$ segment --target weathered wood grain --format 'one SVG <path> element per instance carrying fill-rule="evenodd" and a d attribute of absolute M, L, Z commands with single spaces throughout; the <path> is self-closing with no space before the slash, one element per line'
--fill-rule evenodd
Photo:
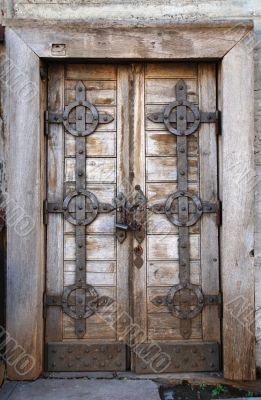
<path fill-rule="evenodd" d="M 145 100 L 147 104 L 168 104 L 174 101 L 175 97 L 175 87 L 177 83 L 180 78 L 174 79 L 170 79 L 167 73 L 164 78 L 161 73 L 161 79 L 157 78 L 158 79 L 146 79 L 145 87 L 146 93 Z M 194 103 L 198 103 L 197 83 L 197 79 L 186 78 L 186 80 L 188 95 L 188 100 Z M 175 68 L 172 69 L 175 70 Z"/>
<path fill-rule="evenodd" d="M 46 290 L 49 295 L 60 295 L 63 291 L 63 258 L 64 254 L 63 243 L 63 236 L 64 232 L 63 217 L 61 214 L 50 214 L 48 218 L 47 231 L 47 237 L 46 260 L 47 267 L 46 280 Z M 55 202 L 60 201 L 63 197 L 64 167 L 64 149 L 63 126 L 56 124 L 50 124 L 50 136 L 47 142 L 47 198 L 49 202 Z M 55 112 L 59 112 L 63 107 L 64 75 L 64 65 L 49 65 L 48 78 L 49 78 L 48 103 L 48 110 Z M 60 307 L 50 307 L 46 312 L 46 341 L 56 341 L 62 340 L 62 311 Z"/>
<path fill-rule="evenodd" d="M 26 83 L 30 83 L 32 90 L 30 97 L 25 98 L 23 92 L 18 93 L 9 87 L 8 100 L 9 104 L 8 125 L 9 136 L 8 149 L 8 194 L 11 201 L 19 208 L 24 216 L 24 221 L 18 219 L 15 224 L 7 217 L 7 315 L 6 326 L 10 335 L 32 358 L 24 375 L 19 374 L 19 370 L 12 364 L 8 364 L 7 370 L 8 378 L 17 380 L 26 379 L 35 379 L 41 374 L 43 366 L 43 319 L 42 315 L 44 278 L 44 232 L 42 208 L 44 191 L 42 172 L 44 168 L 42 154 L 42 136 L 39 110 L 40 106 L 40 90 L 39 59 L 12 30 L 6 28 L 6 39 L 8 79 L 23 88 Z M 15 63 L 16 68 L 11 67 Z"/>
<path fill-rule="evenodd" d="M 253 193 L 254 171 L 253 155 L 254 143 L 254 132 L 253 75 L 253 54 L 248 45 L 251 36 L 243 40 L 225 56 L 222 65 L 222 95 L 223 117 L 222 127 L 223 137 L 222 143 L 223 173 L 223 216 L 222 239 L 222 274 L 224 305 L 223 336 L 224 360 L 224 374 L 226 379 L 249 380 L 255 379 L 255 356 L 254 303 L 254 273 L 252 252 L 253 248 L 253 213 L 254 197 Z M 238 310 L 238 303 L 241 299 L 246 312 Z M 241 116 L 239 125 L 237 116 Z"/>
<path fill-rule="evenodd" d="M 201 259 L 202 289 L 204 294 L 218 294 L 220 291 L 219 278 L 219 242 L 217 220 L 216 214 L 203 214 L 201 218 Z M 215 124 L 202 124 L 199 131 L 199 152 L 200 174 L 200 198 L 204 201 L 215 203 L 218 199 L 218 185 L 217 178 L 218 174 L 217 149 L 217 134 Z M 214 112 L 216 109 L 216 70 L 214 64 L 199 64 L 198 71 L 200 110 L 203 111 Z M 204 307 L 202 314 L 203 339 L 206 341 L 220 342 L 220 319 L 218 306 L 209 305 Z"/>
<path fill-rule="evenodd" d="M 181 335 L 180 330 L 180 320 L 172 315 L 168 312 L 166 313 L 154 313 L 148 314 L 148 338 L 151 342 L 153 340 L 158 342 L 163 341 L 175 341 L 180 340 L 180 341 L 184 340 Z M 201 314 L 192 320 L 192 328 L 191 341 L 196 339 L 200 340 L 202 339 L 201 326 Z"/>
<path fill-rule="evenodd" d="M 155 181 L 158 182 L 162 182 L 177 181 L 177 161 L 176 157 L 146 157 L 146 178 L 147 182 L 151 182 Z M 197 158 L 188 157 L 188 181 L 197 181 L 198 175 L 198 165 Z"/>
<path fill-rule="evenodd" d="M 116 162 L 115 158 L 86 158 L 86 171 L 87 179 L 89 183 L 114 183 L 116 180 Z M 75 181 L 75 165 L 76 163 L 75 158 L 65 158 L 65 181 Z"/>
<path fill-rule="evenodd" d="M 177 154 L 176 143 L 176 135 L 171 135 L 166 131 L 162 124 L 162 131 L 158 130 L 146 130 L 146 152 L 147 156 L 159 156 L 157 155 L 166 156 L 174 156 Z M 188 148 L 187 152 L 189 156 L 196 156 L 198 152 L 198 145 L 197 134 L 193 134 L 188 137 Z"/>
<path fill-rule="evenodd" d="M 105 84 L 101 81 L 112 80 L 116 81 L 117 73 L 116 66 L 112 64 L 73 64 L 67 64 L 66 68 L 65 77 L 67 79 L 93 81 L 99 80 L 99 88 L 103 84 Z"/>
<path fill-rule="evenodd" d="M 66 48 L 64 58 L 103 58 L 108 52 L 111 59 L 119 58 L 148 59 L 175 59 L 222 58 L 252 27 L 251 23 L 244 23 L 234 22 L 234 30 L 231 21 L 224 22 L 187 25 L 177 24 L 166 20 L 159 24 L 145 22 L 140 26 L 136 23 L 125 21 L 125 26 L 121 26 L 121 22 L 112 21 L 110 27 L 108 22 L 102 23 L 91 28 L 91 23 L 74 25 L 69 23 L 65 25 L 56 22 L 56 26 L 51 22 L 42 25 L 40 30 L 35 22 L 28 26 L 24 23 L 22 27 L 17 26 L 13 28 L 22 39 L 40 57 L 54 57 L 58 55 L 52 52 L 52 44 L 65 44 Z"/>
<path fill-rule="evenodd" d="M 87 236 L 87 260 L 116 260 L 115 243 L 115 239 L 114 235 L 103 235 L 99 234 L 99 235 L 94 234 Z M 75 260 L 75 236 L 71 235 L 65 235 L 64 240 L 64 256 L 65 260 Z"/>
<path fill-rule="evenodd" d="M 119 65 L 117 71 L 117 195 L 122 192 L 125 196 L 129 196 L 130 188 L 130 142 L 131 138 L 130 123 L 130 110 L 129 105 L 130 101 L 129 80 L 130 67 L 125 65 Z M 131 307 L 130 303 L 131 299 L 130 286 L 131 288 L 132 248 L 132 238 L 129 231 L 123 243 L 117 242 L 116 247 L 117 245 L 117 339 L 128 344 L 130 341 L 129 331 L 124 322 L 126 315 L 131 315 Z M 123 325 L 124 329 L 120 329 Z"/>
<path fill-rule="evenodd" d="M 179 270 L 179 263 L 176 261 L 164 261 L 149 261 L 147 269 L 148 275 L 148 286 L 170 286 L 170 284 L 179 284 L 179 278 L 178 274 Z M 200 266 L 200 261 L 191 261 L 191 283 L 200 285 L 201 281 Z M 156 308 L 159 310 L 161 308 Z"/>
<path fill-rule="evenodd" d="M 108 131 L 100 131 L 95 133 L 95 135 L 91 135 L 87 138 L 86 143 L 86 152 L 89 157 L 116 157 L 116 132 Z M 69 134 L 65 134 L 65 153 L 66 157 L 75 157 L 75 137 Z"/>
<path fill-rule="evenodd" d="M 116 317 L 115 313 L 113 314 L 99 314 L 97 313 L 90 318 L 86 320 L 86 333 L 83 339 L 88 340 L 96 340 L 102 343 L 109 341 L 116 341 Z M 74 320 L 69 317 L 65 314 L 64 319 L 63 333 L 64 339 L 75 339 L 75 331 Z"/>
<path fill-rule="evenodd" d="M 180 78 L 184 79 L 187 78 L 197 78 L 197 63 L 188 62 L 188 63 L 183 62 L 179 64 L 177 63 L 175 64 L 175 68 L 173 68 L 173 63 L 165 63 L 160 65 L 152 62 L 153 63 L 146 63 L 145 68 L 145 78 L 163 78 L 167 79 L 174 78 Z"/>
<path fill-rule="evenodd" d="M 178 260 L 178 235 L 166 235 L 148 235 L 148 260 L 165 260 L 172 259 Z M 200 259 L 200 235 L 190 235 L 190 255 L 191 259 Z"/>
<path fill-rule="evenodd" d="M 133 172 L 132 187 L 134 192 L 135 185 L 139 185 L 144 194 L 146 195 L 145 157 L 145 140 L 144 121 L 145 117 L 144 112 L 144 100 L 145 90 L 144 69 L 144 65 L 140 64 L 133 64 L 131 73 L 132 85 L 133 90 L 131 91 L 132 97 L 132 107 L 133 129 L 131 163 L 131 167 Z M 141 341 L 147 340 L 147 301 L 146 297 L 147 285 L 147 272 L 146 268 L 147 262 L 147 238 L 145 238 L 141 245 L 143 252 L 142 256 L 143 262 L 142 268 L 136 268 L 133 263 L 132 270 L 132 280 L 133 312 L 134 322 L 143 333 L 142 338 L 131 336 L 132 343 L 137 343 Z M 140 243 L 133 237 L 133 252 L 135 247 Z M 133 364 L 136 362 L 133 359 Z M 135 353 L 133 357 L 135 359 Z"/>
<path fill-rule="evenodd" d="M 177 234 L 178 232 L 178 228 L 177 226 L 172 224 L 168 219 L 165 214 L 156 214 L 150 211 L 148 211 L 147 216 L 147 230 L 148 234 Z M 197 224 L 193 225 L 189 228 L 189 232 L 192 233 L 200 233 L 200 223 L 195 223 Z"/>
<path fill-rule="evenodd" d="M 94 286 L 116 286 L 116 261 L 94 261 L 87 261 L 86 266 L 86 274 L 88 277 L 88 283 Z M 73 261 L 65 261 L 64 266 L 64 282 L 65 286 L 75 283 L 75 277 L 76 263 Z"/>
<path fill-rule="evenodd" d="M 166 183 L 158 182 L 151 182 L 147 184 L 147 196 L 150 205 L 166 200 L 170 193 L 174 192 L 177 190 L 177 186 L 176 182 L 171 182 L 171 186 L 167 185 Z M 188 190 L 195 195 L 198 191 L 198 183 L 191 182 L 188 186 Z"/>

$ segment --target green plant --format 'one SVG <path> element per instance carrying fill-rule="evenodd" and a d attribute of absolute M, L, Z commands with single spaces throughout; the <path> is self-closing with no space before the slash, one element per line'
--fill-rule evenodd
<path fill-rule="evenodd" d="M 253 397 L 254 395 L 255 394 L 251 391 L 248 391 L 246 395 L 246 397 Z"/>
<path fill-rule="evenodd" d="M 228 389 L 222 385 L 220 384 L 216 385 L 212 390 L 212 396 L 215 397 L 216 397 L 222 394 L 228 393 Z"/>
<path fill-rule="evenodd" d="M 199 389 L 202 391 L 206 389 L 207 388 L 207 384 L 203 383 L 199 385 Z"/>

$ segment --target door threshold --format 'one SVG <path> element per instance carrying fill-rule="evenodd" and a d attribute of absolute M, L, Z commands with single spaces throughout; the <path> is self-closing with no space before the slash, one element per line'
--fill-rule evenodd
<path fill-rule="evenodd" d="M 261 392 L 261 379 L 257 379 L 256 381 L 233 381 L 224 379 L 222 372 L 202 372 L 180 373 L 156 374 L 139 374 L 125 371 L 127 372 L 45 372 L 43 377 L 51 379 L 75 379 L 79 378 L 96 379 L 112 379 L 147 380 L 151 380 L 161 385 L 174 385 L 186 382 L 197 385 L 198 384 L 216 385 L 219 384 L 229 385 L 238 388 L 255 392 Z"/>

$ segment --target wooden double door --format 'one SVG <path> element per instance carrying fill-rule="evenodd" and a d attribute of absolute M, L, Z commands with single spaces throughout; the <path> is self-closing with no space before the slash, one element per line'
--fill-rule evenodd
<path fill-rule="evenodd" d="M 47 250 L 45 306 L 46 369 L 50 371 L 122 371 L 131 369 L 139 373 L 193 371 L 217 371 L 220 367 L 220 304 L 218 221 L 219 217 L 217 151 L 216 76 L 215 65 L 210 63 L 138 63 L 122 64 L 50 64 L 48 74 L 48 110 L 46 114 L 47 154 L 47 198 L 45 206 L 47 219 Z"/>

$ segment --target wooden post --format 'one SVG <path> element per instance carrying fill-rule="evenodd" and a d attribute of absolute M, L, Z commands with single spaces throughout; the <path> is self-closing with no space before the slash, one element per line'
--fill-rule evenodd
<path fill-rule="evenodd" d="M 44 231 L 42 209 L 44 191 L 43 186 L 43 173 L 44 169 L 42 149 L 43 135 L 40 128 L 41 124 L 40 117 L 40 79 L 39 66 L 40 60 L 30 48 L 11 30 L 7 28 L 6 33 L 7 60 L 5 65 L 8 70 L 8 78 L 7 82 L 9 95 L 8 114 L 8 183 L 7 212 L 7 318 L 6 322 L 8 335 L 6 352 L 8 378 L 18 380 L 35 379 L 41 374 L 43 366 L 43 296 L 44 274 Z"/>
<path fill-rule="evenodd" d="M 254 164 L 254 103 L 253 60 L 253 47 L 252 32 L 245 37 L 224 57 L 222 64 L 222 144 L 223 174 L 222 178 L 223 218 L 221 249 L 222 271 L 221 271 L 224 307 L 223 331 L 224 377 L 233 380 L 254 380 L 256 375 L 255 350 L 254 259 L 253 255 L 254 243 L 254 187 L 255 183 Z"/>

